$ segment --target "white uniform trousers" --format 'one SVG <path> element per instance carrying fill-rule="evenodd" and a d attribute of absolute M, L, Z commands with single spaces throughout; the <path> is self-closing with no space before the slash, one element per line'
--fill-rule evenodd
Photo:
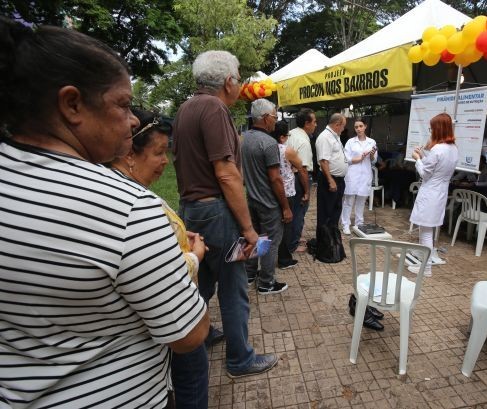
<path fill-rule="evenodd" d="M 343 205 L 341 217 L 341 222 L 344 227 L 349 227 L 351 223 L 350 220 L 353 206 L 355 201 L 355 218 L 354 225 L 360 225 L 364 223 L 364 210 L 365 202 L 368 196 L 348 195 L 345 194 L 343 198 Z"/>
<path fill-rule="evenodd" d="M 434 236 L 434 227 L 419 226 L 419 244 L 423 245 L 427 247 L 432 251 L 433 251 L 434 239 L 433 234 Z M 425 272 L 431 271 L 432 262 L 431 253 L 429 257 L 425 268 Z"/>

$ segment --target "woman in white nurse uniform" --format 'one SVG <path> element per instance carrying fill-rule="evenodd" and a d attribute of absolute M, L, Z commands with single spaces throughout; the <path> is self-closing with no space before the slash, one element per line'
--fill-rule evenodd
<path fill-rule="evenodd" d="M 422 179 L 421 185 L 411 214 L 410 221 L 419 226 L 419 243 L 433 249 L 433 231 L 435 226 L 442 226 L 448 194 L 449 182 L 453 174 L 458 158 L 458 150 L 455 144 L 451 117 L 445 112 L 432 118 L 430 122 L 431 137 L 424 151 L 420 148 L 415 148 L 412 156 L 416 161 L 416 169 Z M 431 255 L 425 269 L 424 276 L 431 276 Z M 418 274 L 419 267 L 409 265 L 408 270 L 413 273 Z"/>
<path fill-rule="evenodd" d="M 349 164 L 348 170 L 345 179 L 345 188 L 341 220 L 344 234 L 350 234 L 350 221 L 352 209 L 355 201 L 355 225 L 362 225 L 364 220 L 363 216 L 365 201 L 369 195 L 372 181 L 372 172 L 371 165 L 375 163 L 377 159 L 376 151 L 377 151 L 375 140 L 366 136 L 366 125 L 363 120 L 357 119 L 354 124 L 356 136 L 347 141 L 344 150 L 346 158 Z"/>

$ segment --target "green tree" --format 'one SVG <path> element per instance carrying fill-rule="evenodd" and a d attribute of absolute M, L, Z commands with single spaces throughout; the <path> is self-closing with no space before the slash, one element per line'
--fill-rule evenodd
<path fill-rule="evenodd" d="M 152 106 L 159 106 L 167 116 L 174 116 L 181 104 L 192 94 L 196 87 L 191 71 L 191 66 L 184 57 L 179 60 L 163 66 L 161 75 L 157 77 L 157 82 L 147 99 L 148 104 Z"/>
<path fill-rule="evenodd" d="M 122 57 L 126 59 L 135 75 L 151 82 L 152 76 L 160 72 L 160 62 L 168 60 L 167 56 L 169 52 L 181 40 L 182 32 L 173 15 L 172 0 L 43 0 L 32 1 L 28 0 L 0 0 L 0 14 L 19 19 L 29 23 L 71 26 L 80 31 L 103 41 L 120 53 Z"/>
<path fill-rule="evenodd" d="M 181 45 L 187 58 L 192 61 L 196 55 L 203 51 L 211 49 L 221 49 L 229 51 L 237 56 L 241 65 L 240 69 L 243 77 L 247 77 L 260 69 L 266 61 L 269 52 L 274 47 L 276 40 L 273 34 L 277 21 L 262 15 L 254 15 L 252 11 L 246 4 L 245 0 L 175 0 L 174 8 L 181 21 L 187 39 Z"/>
<path fill-rule="evenodd" d="M 185 39 L 180 44 L 182 55 L 180 60 L 167 64 L 162 68 L 163 72 L 149 98 L 152 104 L 159 104 L 163 101 L 171 101 L 171 107 L 168 113 L 173 113 L 194 91 L 196 87 L 192 78 L 191 69 L 191 63 L 198 54 L 204 51 L 214 49 L 226 50 L 237 56 L 240 62 L 240 72 L 243 79 L 249 77 L 265 65 L 269 52 L 273 48 L 276 41 L 273 32 L 276 26 L 276 20 L 260 15 L 254 15 L 252 11 L 246 4 L 245 0 L 175 0 L 174 8 L 180 24 L 185 34 Z M 243 104 L 239 103 L 232 110 L 237 119 L 237 124 L 244 123 L 246 110 Z"/>
<path fill-rule="evenodd" d="M 445 2 L 454 8 L 469 16 L 473 18 L 479 15 L 487 15 L 487 1 L 483 0 L 483 1 L 447 0 Z"/>
<path fill-rule="evenodd" d="M 303 16 L 300 20 L 293 21 L 289 21 L 282 30 L 279 37 L 273 53 L 273 58 L 265 68 L 265 72 L 269 73 L 287 64 L 308 50 L 314 48 L 326 55 L 331 56 L 336 54 L 342 50 L 341 44 L 336 35 L 324 35 L 324 33 L 332 33 L 335 27 L 337 17 L 329 8 L 324 10 Z"/>
<path fill-rule="evenodd" d="M 272 17 L 278 22 L 279 26 L 284 19 L 285 19 L 290 9 L 296 6 L 296 4 L 302 1 L 296 0 L 247 0 L 247 5 L 256 12 L 264 15 L 268 17 Z"/>

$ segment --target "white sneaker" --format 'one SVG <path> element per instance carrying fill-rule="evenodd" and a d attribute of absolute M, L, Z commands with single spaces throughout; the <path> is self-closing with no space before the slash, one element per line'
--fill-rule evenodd
<path fill-rule="evenodd" d="M 343 229 L 342 230 L 345 235 L 350 235 L 351 233 L 349 226 L 343 226 Z"/>
<path fill-rule="evenodd" d="M 419 273 L 420 267 L 418 266 L 408 266 L 408 271 L 412 273 L 417 275 Z M 426 267 L 424 271 L 424 276 L 427 277 L 431 277 L 432 275 L 431 266 L 430 268 Z"/>

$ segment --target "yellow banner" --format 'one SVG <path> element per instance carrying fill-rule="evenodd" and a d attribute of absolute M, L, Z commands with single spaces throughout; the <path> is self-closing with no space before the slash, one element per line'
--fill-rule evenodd
<path fill-rule="evenodd" d="M 372 95 L 411 90 L 412 86 L 412 63 L 408 60 L 407 51 L 411 46 L 407 45 L 387 50 L 379 53 L 325 69 L 307 74 L 277 83 L 278 99 L 280 106 L 286 106 L 353 97 Z"/>

